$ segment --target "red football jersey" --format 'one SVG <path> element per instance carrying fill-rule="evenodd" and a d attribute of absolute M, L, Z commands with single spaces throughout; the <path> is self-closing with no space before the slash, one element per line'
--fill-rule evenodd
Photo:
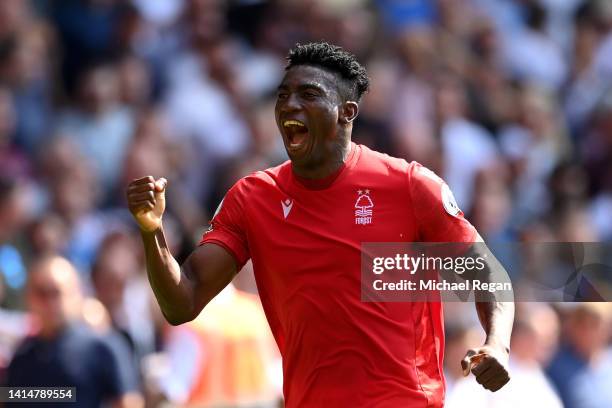
<path fill-rule="evenodd" d="M 251 258 L 263 307 L 283 358 L 284 394 L 287 407 L 349 406 L 354 407 L 442 407 L 444 398 L 443 356 L 444 340 L 441 303 L 361 302 L 361 242 L 474 242 L 476 232 L 457 207 L 447 186 L 433 173 L 415 162 L 411 163 L 373 151 L 364 146 L 351 144 L 351 151 L 343 168 L 328 179 L 308 182 L 293 174 L 290 162 L 243 178 L 229 190 L 212 221 L 212 229 L 204 234 L 201 242 L 218 244 L 233 254 L 240 268 Z"/>

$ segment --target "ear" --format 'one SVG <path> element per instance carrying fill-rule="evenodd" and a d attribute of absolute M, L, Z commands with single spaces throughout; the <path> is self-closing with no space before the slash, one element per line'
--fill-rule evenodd
<path fill-rule="evenodd" d="M 359 111 L 359 108 L 357 103 L 353 101 L 348 101 L 341 104 L 339 115 L 339 119 L 340 123 L 344 124 L 348 124 L 352 122 L 357 116 Z"/>

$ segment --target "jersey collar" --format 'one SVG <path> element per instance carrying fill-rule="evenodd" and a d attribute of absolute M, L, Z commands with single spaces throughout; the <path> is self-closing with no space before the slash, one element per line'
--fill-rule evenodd
<path fill-rule="evenodd" d="M 351 140 L 350 145 L 350 150 L 346 160 L 340 167 L 340 168 L 330 175 L 321 179 L 308 179 L 295 174 L 291 169 L 291 178 L 297 186 L 301 187 L 308 190 L 323 190 L 328 188 L 343 174 L 345 169 L 353 167 L 355 161 L 357 146 Z"/>

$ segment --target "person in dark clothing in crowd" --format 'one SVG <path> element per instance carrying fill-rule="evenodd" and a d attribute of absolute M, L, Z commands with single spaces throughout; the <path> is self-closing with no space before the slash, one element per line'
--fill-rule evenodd
<path fill-rule="evenodd" d="M 82 318 L 83 302 L 77 272 L 67 260 L 58 256 L 45 256 L 34 263 L 30 271 L 27 289 L 27 303 L 32 316 L 37 323 L 38 329 L 36 334 L 25 339 L 18 348 L 8 368 L 6 386 L 11 387 L 75 387 L 76 402 L 66 402 L 65 406 L 76 407 L 98 407 L 108 403 L 113 407 L 142 407 L 143 399 L 136 389 L 136 377 L 126 345 L 110 333 L 100 334 L 84 323 Z M 64 404 L 53 403 L 58 407 Z"/>

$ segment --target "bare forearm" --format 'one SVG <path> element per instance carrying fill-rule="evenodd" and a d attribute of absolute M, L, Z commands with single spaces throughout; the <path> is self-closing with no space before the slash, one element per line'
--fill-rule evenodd
<path fill-rule="evenodd" d="M 476 293 L 475 305 L 479 319 L 486 334 L 486 340 L 483 346 L 469 349 L 461 363 L 463 370 L 464 376 L 471 372 L 476 376 L 476 381 L 486 389 L 496 392 L 510 380 L 508 365 L 510 351 L 509 347 L 514 317 L 514 294 L 512 289 L 498 292 L 485 291 Z M 488 283 L 512 283 L 505 269 L 478 235 L 478 240 L 474 246 L 472 255 L 484 260 L 486 266 L 473 277 Z"/>
<path fill-rule="evenodd" d="M 478 316 L 481 323 L 486 334 L 486 344 L 502 346 L 507 351 L 509 351 L 510 340 L 514 319 L 514 294 L 512 290 L 510 292 L 504 291 L 498 293 L 488 292 L 478 298 L 475 304 Z M 474 247 L 475 255 L 485 259 L 486 267 L 483 272 L 482 279 L 490 283 L 512 283 L 506 270 L 486 245 L 478 234 L 478 242 Z"/>
<path fill-rule="evenodd" d="M 486 339 L 485 344 L 494 345 L 499 345 L 509 352 L 510 339 L 511 335 L 514 317 L 514 302 L 502 302 L 493 300 L 488 302 L 476 302 L 476 309 L 480 321 L 486 334 Z"/>
<path fill-rule="evenodd" d="M 141 232 L 145 250 L 146 265 L 148 278 L 156 298 L 165 317 L 172 324 L 180 324 L 193 319 L 194 303 L 193 284 L 181 270 L 180 266 L 171 254 L 166 241 L 162 227 L 153 232 Z"/>

